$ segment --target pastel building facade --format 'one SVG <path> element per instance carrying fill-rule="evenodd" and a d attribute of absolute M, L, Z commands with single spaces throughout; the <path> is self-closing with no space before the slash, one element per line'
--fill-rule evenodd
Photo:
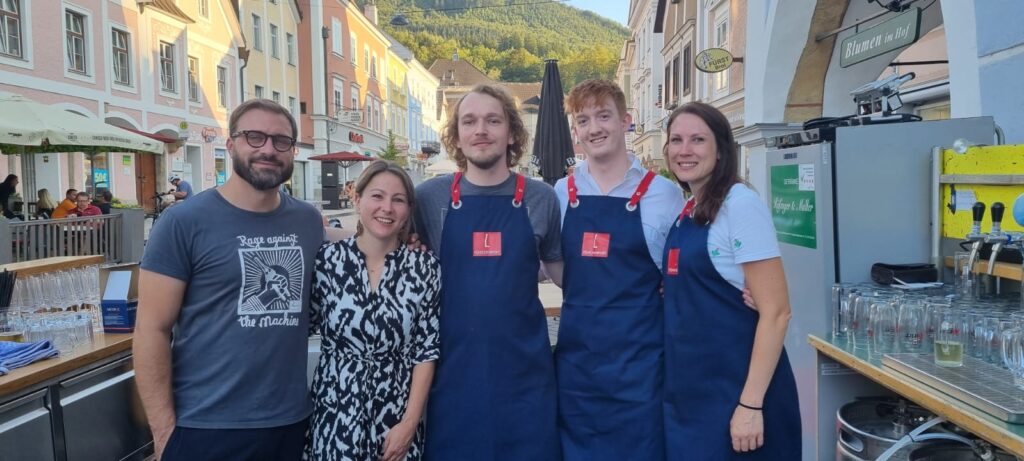
<path fill-rule="evenodd" d="M 0 91 L 10 92 L 104 122 L 157 137 L 168 142 L 165 155 L 108 152 L 89 156 L 79 153 L 40 154 L 22 157 L 13 154 L 0 164 L 0 174 L 11 173 L 22 175 L 21 193 L 30 201 L 35 199 L 37 189 L 47 188 L 58 198 L 68 188 L 93 191 L 106 187 L 122 202 L 152 206 L 153 193 L 169 189 L 168 174 L 181 174 L 198 192 L 222 182 L 230 172 L 230 160 L 225 147 L 229 109 L 238 104 L 239 50 L 246 44 L 232 6 L 227 0 L 198 0 L 191 2 L 112 0 L 6 0 L 0 13 L 4 16 L 5 38 L 0 50 Z"/>

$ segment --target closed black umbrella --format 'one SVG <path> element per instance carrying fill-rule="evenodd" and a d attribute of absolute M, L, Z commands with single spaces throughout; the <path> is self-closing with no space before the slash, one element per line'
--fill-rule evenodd
<path fill-rule="evenodd" d="M 565 176 L 566 168 L 575 163 L 572 140 L 568 123 L 564 109 L 564 95 L 559 71 L 557 65 L 557 60 L 551 59 L 546 61 L 545 69 L 542 83 L 541 98 L 533 148 L 533 162 L 539 167 L 544 181 L 553 185 L 559 179 Z"/>

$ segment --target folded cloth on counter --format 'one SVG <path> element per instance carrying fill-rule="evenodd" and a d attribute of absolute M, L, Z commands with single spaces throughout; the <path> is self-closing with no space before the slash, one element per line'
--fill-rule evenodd
<path fill-rule="evenodd" d="M 0 375 L 4 375 L 16 368 L 28 365 L 36 361 L 56 356 L 58 355 L 58 351 L 48 339 L 35 342 L 27 343 L 0 341 Z"/>

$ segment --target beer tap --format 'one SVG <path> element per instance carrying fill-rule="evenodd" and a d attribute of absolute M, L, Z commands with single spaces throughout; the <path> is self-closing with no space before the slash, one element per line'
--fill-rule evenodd
<path fill-rule="evenodd" d="M 978 201 L 972 206 L 973 224 L 970 232 L 965 236 L 966 240 L 973 243 L 971 247 L 969 261 L 969 271 L 973 271 L 974 265 L 977 260 L 979 251 L 984 242 L 986 235 L 981 232 L 981 222 L 984 216 L 985 210 L 985 203 Z"/>
<path fill-rule="evenodd" d="M 1001 230 L 1001 222 L 1005 209 L 1003 203 L 999 202 L 994 202 L 991 207 L 992 227 L 990 233 L 984 237 L 984 242 L 991 245 L 991 252 L 987 269 L 987 274 L 992 276 L 997 256 L 1004 246 L 1010 242 L 1010 235 Z"/>

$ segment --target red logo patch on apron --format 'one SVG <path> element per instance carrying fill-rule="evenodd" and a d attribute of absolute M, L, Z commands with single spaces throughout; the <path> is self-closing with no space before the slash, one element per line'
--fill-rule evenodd
<path fill-rule="evenodd" d="M 473 232 L 473 257 L 496 257 L 501 256 L 501 232 Z"/>
<path fill-rule="evenodd" d="M 582 244 L 581 255 L 584 257 L 588 257 L 607 258 L 608 256 L 610 241 L 610 234 L 606 233 L 602 233 L 584 232 Z"/>
<path fill-rule="evenodd" d="M 679 275 L 679 248 L 673 248 L 669 250 L 666 271 L 667 275 Z"/>

